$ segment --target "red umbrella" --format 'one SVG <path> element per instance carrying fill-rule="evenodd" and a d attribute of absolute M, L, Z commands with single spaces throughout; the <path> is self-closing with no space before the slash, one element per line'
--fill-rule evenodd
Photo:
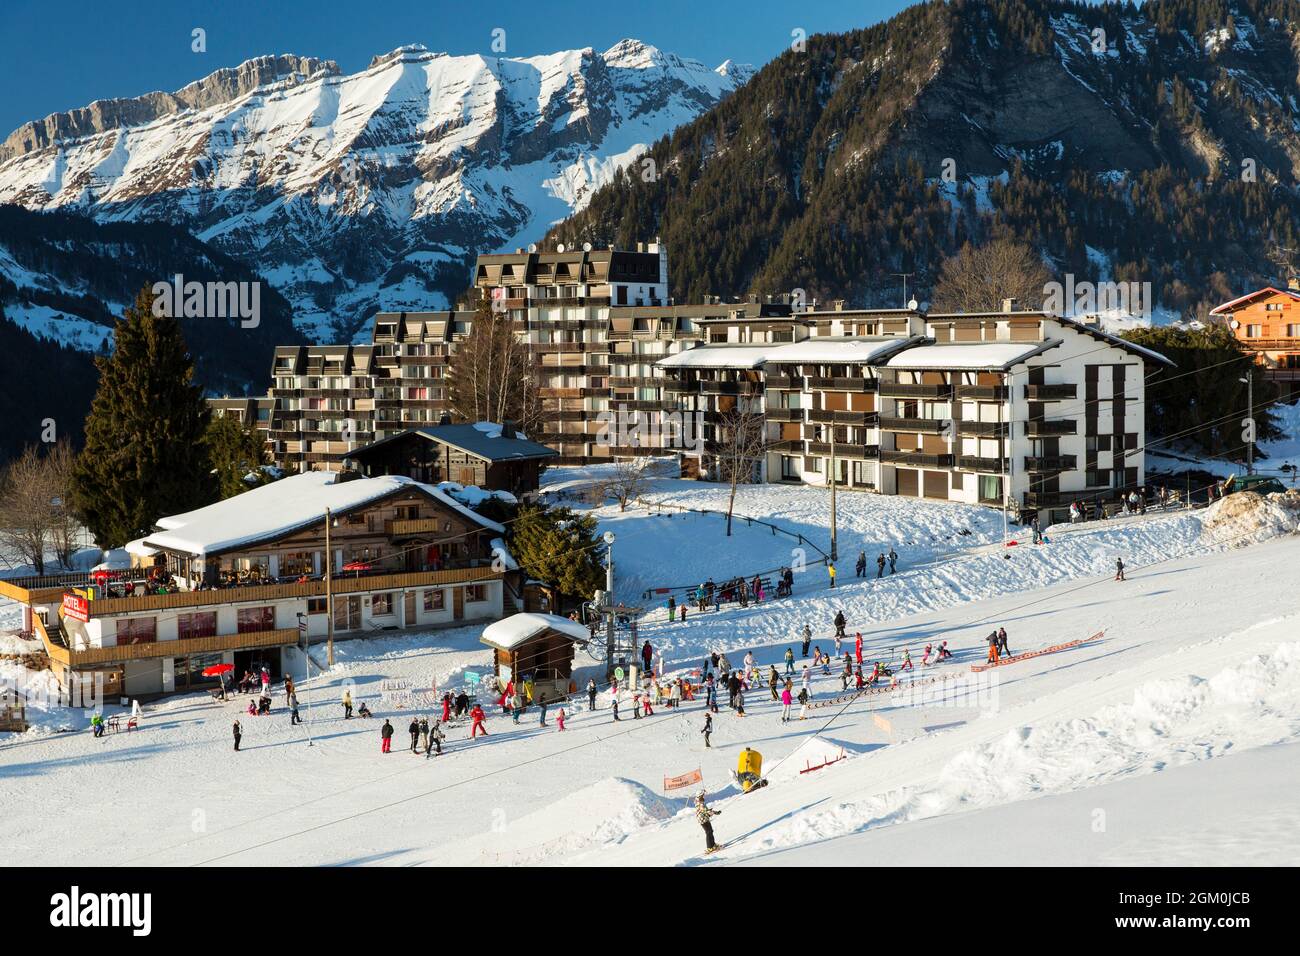
<path fill-rule="evenodd" d="M 234 665 L 223 663 L 208 666 L 202 672 L 202 676 L 216 676 L 219 678 L 224 674 L 234 670 Z M 221 680 L 221 689 L 223 702 L 225 699 L 225 681 Z"/>

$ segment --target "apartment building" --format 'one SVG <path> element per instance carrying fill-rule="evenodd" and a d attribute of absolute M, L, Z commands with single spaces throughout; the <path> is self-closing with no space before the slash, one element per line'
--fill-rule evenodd
<path fill-rule="evenodd" d="M 611 366 L 611 312 L 618 307 L 653 308 L 667 305 L 667 251 L 656 243 L 639 243 L 635 250 L 594 249 L 566 250 L 562 245 L 552 252 L 523 251 L 478 256 L 474 284 L 500 314 L 507 314 L 532 352 L 545 425 L 538 439 L 559 449 L 561 465 L 611 458 L 614 448 L 602 435 L 601 414 L 609 414 L 614 369 L 632 372 L 628 363 Z M 632 332 L 637 316 L 620 315 L 620 332 Z M 637 386 L 619 382 L 617 395 L 634 394 Z M 641 375 L 618 375 L 621 380 L 636 379 Z M 660 325 L 653 323 L 656 338 Z M 629 335 L 623 342 L 636 341 Z"/>
<path fill-rule="evenodd" d="M 252 396 L 232 397 L 226 396 L 219 398 L 209 398 L 207 402 L 214 418 L 230 417 L 241 422 L 244 426 L 269 432 L 274 404 L 270 396 Z"/>
<path fill-rule="evenodd" d="M 767 453 L 756 467 L 757 480 L 825 484 L 833 472 L 837 485 L 892 494 L 1019 507 L 1058 515 L 1074 498 L 1098 496 L 1144 483 L 1144 389 L 1146 365 L 1171 365 L 1168 359 L 1084 323 L 1039 312 L 1019 312 L 1009 300 L 998 313 L 926 314 L 911 310 L 803 312 L 784 317 L 739 315 L 708 326 L 708 344 L 660 360 L 668 380 L 664 390 L 685 410 L 701 410 L 710 427 L 736 408 L 760 411 L 768 433 Z M 706 428 L 706 449 L 686 472 L 710 476 L 710 454 L 725 437 Z"/>

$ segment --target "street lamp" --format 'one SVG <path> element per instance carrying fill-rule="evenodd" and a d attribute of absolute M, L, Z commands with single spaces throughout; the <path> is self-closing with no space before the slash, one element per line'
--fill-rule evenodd
<path fill-rule="evenodd" d="M 334 616 L 332 586 L 332 575 L 334 562 L 330 532 L 333 519 L 329 508 L 325 508 L 325 559 L 324 578 L 326 594 L 327 634 L 327 664 L 331 669 L 334 665 Z"/>
<path fill-rule="evenodd" d="M 1253 474 L 1253 453 L 1255 437 L 1255 424 L 1253 418 L 1253 377 L 1252 370 L 1248 368 L 1246 376 L 1239 378 L 1239 382 L 1247 384 L 1248 392 L 1247 424 L 1249 436 L 1247 443 L 1247 475 Z"/>
<path fill-rule="evenodd" d="M 607 547 L 606 592 L 606 605 L 613 606 L 614 571 L 613 546 L 616 539 L 615 534 L 611 531 L 606 531 L 603 535 L 603 540 Z"/>
<path fill-rule="evenodd" d="M 308 618 L 306 614 L 298 611 L 297 617 L 301 648 L 304 656 L 305 675 L 304 680 L 304 695 L 306 682 L 310 680 L 310 665 L 308 625 Z M 308 718 L 305 724 L 309 747 L 314 745 L 311 737 L 310 726 L 311 716 L 308 702 Z"/>

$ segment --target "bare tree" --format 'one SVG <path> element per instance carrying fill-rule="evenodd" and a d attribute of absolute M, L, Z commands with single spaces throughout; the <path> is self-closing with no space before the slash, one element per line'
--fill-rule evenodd
<path fill-rule="evenodd" d="M 71 568 L 73 555 L 77 549 L 83 527 L 72 506 L 72 493 L 76 456 L 69 442 L 65 439 L 58 442 L 48 453 L 45 460 L 50 486 L 55 495 L 52 504 L 51 542 L 59 563 L 66 568 Z"/>
<path fill-rule="evenodd" d="M 0 478 L 0 543 L 33 567 L 37 575 L 44 574 L 46 551 L 55 521 L 55 501 L 58 495 L 47 460 L 42 457 L 35 447 L 28 446 L 20 456 L 9 464 Z"/>
<path fill-rule="evenodd" d="M 764 417 L 760 412 L 738 401 L 736 406 L 724 414 L 715 427 L 715 440 L 712 444 L 719 480 L 728 482 L 730 487 L 727 514 L 726 535 L 732 534 L 732 519 L 738 484 L 756 481 L 756 467 L 766 453 L 767 443 Z"/>
<path fill-rule="evenodd" d="M 602 502 L 611 498 L 619 502 L 620 512 L 625 511 L 628 504 L 640 496 L 644 490 L 651 475 L 651 462 L 646 459 L 621 459 L 614 462 L 612 472 L 596 483 L 596 493 Z"/>
<path fill-rule="evenodd" d="M 448 381 L 448 398 L 452 411 L 459 417 L 469 421 L 512 421 L 526 433 L 534 432 L 540 423 L 540 404 L 536 392 L 536 378 L 529 346 L 516 335 L 509 314 L 493 312 L 489 302 L 482 302 L 475 315 L 470 332 L 459 344 L 449 362 Z"/>
<path fill-rule="evenodd" d="M 1038 255 L 1028 246 L 1010 239 L 995 239 L 982 246 L 964 245 L 958 253 L 944 260 L 934 290 L 934 309 L 941 312 L 956 311 L 975 312 L 1000 310 L 1003 299 L 1014 298 L 1032 308 L 1040 308 L 1046 296 L 1044 286 L 1051 280 L 1051 275 Z"/>

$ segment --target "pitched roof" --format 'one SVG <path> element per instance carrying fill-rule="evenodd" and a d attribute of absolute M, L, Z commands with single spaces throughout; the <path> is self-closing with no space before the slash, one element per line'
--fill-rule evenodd
<path fill-rule="evenodd" d="M 931 369 L 987 369 L 1005 370 L 1031 357 L 1061 344 L 1058 339 L 1044 342 L 1019 343 L 1005 342 L 941 343 L 916 346 L 891 356 L 885 364 L 892 368 Z"/>
<path fill-rule="evenodd" d="M 1246 294 L 1222 304 L 1210 310 L 1210 315 L 1219 315 L 1244 303 L 1268 294 L 1284 295 L 1300 302 L 1300 290 L 1282 289 L 1272 286 L 1267 286 Z"/>
<path fill-rule="evenodd" d="M 563 617 L 544 613 L 522 612 L 494 622 L 484 629 L 480 639 L 482 643 L 501 650 L 510 651 L 549 630 L 555 631 L 576 641 L 587 642 L 591 637 L 587 627 Z"/>
<path fill-rule="evenodd" d="M 429 441 L 448 445 L 480 459 L 492 462 L 515 461 L 549 458 L 559 456 L 557 450 L 519 436 L 509 438 L 503 437 L 502 426 L 487 421 L 473 424 L 447 424 L 407 430 L 339 455 L 340 459 L 363 458 L 372 450 L 414 435 Z"/>

